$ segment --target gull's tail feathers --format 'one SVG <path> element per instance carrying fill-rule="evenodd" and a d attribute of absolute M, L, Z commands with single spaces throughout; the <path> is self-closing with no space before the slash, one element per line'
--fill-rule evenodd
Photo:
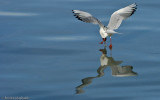
<path fill-rule="evenodd" d="M 114 31 L 115 30 L 107 30 L 106 32 L 110 34 L 114 34 L 119 33 Z"/>
<path fill-rule="evenodd" d="M 107 30 L 107 33 L 112 34 L 122 34 L 124 33 L 120 33 L 113 30 Z"/>

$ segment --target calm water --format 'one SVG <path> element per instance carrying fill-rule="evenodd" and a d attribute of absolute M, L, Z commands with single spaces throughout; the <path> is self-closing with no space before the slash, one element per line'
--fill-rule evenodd
<path fill-rule="evenodd" d="M 19 96 L 27 97 L 31 100 L 158 100 L 160 97 L 160 45 L 159 47 L 160 39 L 160 31 L 159 27 L 160 23 L 160 14 L 157 12 L 160 8 L 160 0 L 81 0 L 0 0 L 0 77 L 0 94 L 1 100 L 4 96 L 13 97 Z M 71 12 L 72 9 L 78 9 L 88 11 L 107 25 L 111 14 L 116 10 L 135 2 L 138 4 L 137 12 L 130 18 L 125 21 L 117 31 L 124 34 L 118 35 L 114 35 L 112 38 L 113 47 L 112 52 L 108 47 L 106 48 L 102 45 L 98 44 L 101 40 L 98 26 L 81 22 L 74 18 L 73 14 Z M 101 66 L 101 64 L 105 64 L 108 61 L 108 66 Z"/>

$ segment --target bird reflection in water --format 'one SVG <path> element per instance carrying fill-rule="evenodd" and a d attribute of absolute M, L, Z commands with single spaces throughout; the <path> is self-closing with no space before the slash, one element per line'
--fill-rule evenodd
<path fill-rule="evenodd" d="M 93 77 L 87 77 L 83 79 L 82 80 L 82 84 L 76 87 L 76 94 L 84 93 L 84 92 L 83 88 L 92 83 L 92 79 L 104 76 L 104 71 L 106 67 L 111 67 L 112 72 L 112 76 L 119 77 L 135 76 L 137 75 L 137 73 L 132 71 L 133 67 L 129 65 L 121 66 L 120 64 L 124 61 L 117 61 L 113 59 L 115 58 L 113 58 L 111 53 L 109 58 L 107 55 L 107 51 L 105 46 L 104 49 L 102 49 L 98 50 L 102 52 L 101 58 L 100 56 L 100 61 L 101 65 L 97 70 L 98 75 Z M 110 49 L 111 51 L 112 53 L 112 49 Z"/>

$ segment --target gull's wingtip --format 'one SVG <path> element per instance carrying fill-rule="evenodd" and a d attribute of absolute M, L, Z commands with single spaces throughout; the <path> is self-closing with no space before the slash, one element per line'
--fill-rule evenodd
<path fill-rule="evenodd" d="M 72 13 L 78 13 L 79 10 L 72 10 Z"/>
<path fill-rule="evenodd" d="M 134 3 L 129 6 L 133 8 L 133 12 L 130 14 L 133 15 L 137 9 L 137 4 L 135 3 Z"/>
<path fill-rule="evenodd" d="M 130 4 L 136 7 L 138 6 L 137 3 L 132 3 L 134 4 Z"/>

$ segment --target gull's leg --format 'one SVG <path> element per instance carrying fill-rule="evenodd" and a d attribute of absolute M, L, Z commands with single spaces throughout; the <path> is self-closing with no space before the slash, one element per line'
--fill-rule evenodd
<path fill-rule="evenodd" d="M 103 41 L 98 44 L 103 44 L 104 43 L 105 45 L 106 39 L 107 38 L 102 38 Z"/>
<path fill-rule="evenodd" d="M 112 49 L 112 44 L 111 35 L 110 37 L 110 43 L 109 48 Z"/>

